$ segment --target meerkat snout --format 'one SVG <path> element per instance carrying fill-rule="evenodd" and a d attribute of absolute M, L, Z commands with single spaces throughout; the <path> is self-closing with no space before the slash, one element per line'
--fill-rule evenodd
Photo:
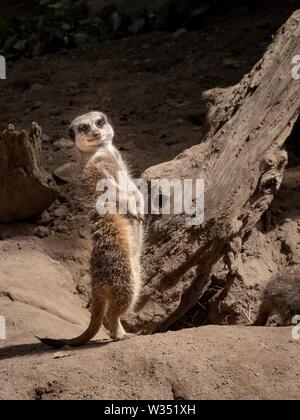
<path fill-rule="evenodd" d="M 114 131 L 111 125 L 108 120 L 106 115 L 101 112 L 94 111 L 89 113 L 82 115 L 76 118 L 71 124 L 69 128 L 69 135 L 72 140 L 75 141 L 76 145 L 81 152 L 88 153 L 93 152 L 102 146 L 109 146 L 112 142 L 114 135 Z"/>
<path fill-rule="evenodd" d="M 98 131 L 93 131 L 93 136 L 96 138 L 101 138 L 101 134 L 100 130 Z"/>

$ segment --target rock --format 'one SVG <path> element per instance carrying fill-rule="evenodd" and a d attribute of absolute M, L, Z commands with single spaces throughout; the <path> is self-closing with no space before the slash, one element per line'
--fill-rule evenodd
<path fill-rule="evenodd" d="M 80 284 L 76 286 L 76 289 L 79 295 L 85 295 L 87 291 L 86 292 L 86 288 L 82 285 Z"/>
<path fill-rule="evenodd" d="M 53 359 L 54 360 L 63 359 L 61 358 L 71 357 L 73 354 L 72 353 L 58 352 L 54 354 Z"/>
<path fill-rule="evenodd" d="M 45 210 L 42 214 L 37 220 L 37 223 L 42 226 L 44 226 L 49 224 L 53 221 L 53 217 L 51 216 L 47 210 Z"/>
<path fill-rule="evenodd" d="M 51 137 L 44 133 L 42 135 L 42 141 L 45 143 L 51 143 Z"/>
<path fill-rule="evenodd" d="M 54 175 L 59 179 L 67 183 L 76 184 L 78 184 L 79 180 L 78 177 L 80 168 L 78 163 L 70 162 L 61 166 L 54 171 Z"/>
<path fill-rule="evenodd" d="M 60 207 L 54 210 L 54 214 L 56 218 L 64 218 L 62 217 L 66 216 L 67 212 L 67 208 L 63 206 L 61 207 Z"/>
<path fill-rule="evenodd" d="M 43 168 L 40 157 L 42 141 L 42 129 L 34 122 L 30 134 L 24 131 L 20 132 L 10 125 L 0 136 L 0 223 L 6 223 L 26 220 L 37 216 L 47 209 L 59 194 L 58 188 L 50 174 Z"/>
<path fill-rule="evenodd" d="M 54 149 L 57 150 L 66 149 L 70 149 L 74 147 L 74 142 L 68 139 L 62 138 L 54 143 Z"/>
<path fill-rule="evenodd" d="M 50 233 L 48 228 L 44 226 L 40 226 L 35 229 L 35 236 L 36 236 L 41 239 L 46 237 L 49 236 L 49 232 Z"/>
<path fill-rule="evenodd" d="M 27 329 L 31 342 L 35 335 L 60 335 L 58 325 L 67 325 L 72 329 L 71 336 L 75 331 L 77 325 L 77 332 L 83 331 L 89 321 L 89 314 L 82 307 L 82 303 L 79 297 L 74 294 L 75 287 L 71 273 L 61 264 L 51 258 L 43 252 L 36 249 L 36 244 L 25 240 L 22 244 L 22 249 L 16 252 L 12 250 L 8 253 L 0 253 L 0 290 L 14 298 L 14 306 L 5 309 L 5 305 L 1 305 L 1 295 L 0 299 L 0 313 L 17 323 L 19 330 L 8 326 L 8 338 L 12 339 L 17 336 L 23 344 L 24 333 Z M 8 244 L 4 242 L 0 249 Z M 35 325 L 31 324 L 34 320 Z M 64 330 L 63 334 L 68 333 Z"/>
<path fill-rule="evenodd" d="M 45 86 L 41 84 L 37 83 L 33 84 L 30 88 L 30 91 L 33 92 L 38 92 L 44 89 Z"/>
<path fill-rule="evenodd" d="M 56 232 L 61 233 L 68 233 L 68 228 L 66 226 L 62 225 L 58 225 L 56 228 Z"/>

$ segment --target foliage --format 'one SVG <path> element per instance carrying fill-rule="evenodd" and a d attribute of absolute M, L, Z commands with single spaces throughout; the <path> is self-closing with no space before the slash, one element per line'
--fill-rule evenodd
<path fill-rule="evenodd" d="M 151 10 L 147 9 L 140 4 L 130 15 L 121 14 L 116 7 L 110 7 L 92 16 L 87 8 L 84 1 L 59 0 L 33 0 L 34 8 L 18 15 L 7 15 L 0 11 L 0 53 L 8 58 L 23 55 L 31 55 L 54 52 L 61 48 L 74 48 L 83 46 L 90 43 L 102 41 L 106 39 L 122 37 L 159 28 L 174 29 L 184 26 L 197 28 L 200 20 L 207 12 L 219 13 L 241 2 L 240 0 L 170 0 L 164 25 L 160 16 Z M 245 0 L 241 3 L 251 2 L 255 0 Z"/>
<path fill-rule="evenodd" d="M 142 9 L 135 13 L 129 17 L 120 15 L 113 9 L 111 13 L 98 16 L 91 16 L 82 4 L 77 5 L 70 0 L 36 0 L 34 9 L 24 14 L 16 16 L 11 16 L 0 13 L 0 26 L 5 32 L 5 39 L 0 40 L 0 53 L 10 57 L 21 55 L 40 54 L 46 52 L 53 52 L 63 47 L 71 48 L 80 47 L 86 44 L 104 40 L 113 37 L 119 37 L 128 34 L 136 34 L 144 30 L 149 30 L 154 29 L 155 21 L 155 17 L 153 13 Z"/>
<path fill-rule="evenodd" d="M 184 26 L 191 29 L 195 29 L 199 28 L 199 23 L 208 15 L 216 15 L 224 13 L 231 9 L 242 6 L 250 9 L 257 6 L 259 0 L 170 0 L 169 5 L 169 19 L 170 25 L 173 29 Z"/>

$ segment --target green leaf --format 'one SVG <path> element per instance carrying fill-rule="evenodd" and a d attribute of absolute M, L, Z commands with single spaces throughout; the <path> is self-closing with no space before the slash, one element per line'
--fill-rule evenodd
<path fill-rule="evenodd" d="M 140 17 L 140 18 L 135 19 L 128 28 L 128 31 L 133 34 L 137 34 L 143 30 L 145 26 L 146 22 L 144 18 Z"/>
<path fill-rule="evenodd" d="M 18 40 L 13 46 L 14 49 L 20 51 L 24 51 L 26 47 L 27 41 L 28 40 Z"/>
<path fill-rule="evenodd" d="M 69 23 L 63 22 L 62 25 L 62 29 L 65 31 L 69 31 L 71 29 L 71 25 Z"/>
<path fill-rule="evenodd" d="M 48 8 L 52 9 L 56 9 L 57 10 L 66 8 L 66 4 L 63 2 L 57 2 L 59 3 L 50 4 L 49 3 Z"/>
<path fill-rule="evenodd" d="M 113 32 L 115 32 L 119 30 L 122 24 L 122 20 L 120 16 L 117 12 L 113 12 L 110 16 L 110 24 L 111 22 Z"/>
<path fill-rule="evenodd" d="M 75 33 L 73 37 L 74 39 L 74 41 L 77 47 L 80 47 L 88 43 L 89 41 L 89 34 L 85 32 L 77 32 L 79 33 Z"/>

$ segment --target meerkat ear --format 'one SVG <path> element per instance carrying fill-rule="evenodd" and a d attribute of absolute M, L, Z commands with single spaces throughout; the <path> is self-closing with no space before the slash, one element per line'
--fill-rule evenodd
<path fill-rule="evenodd" d="M 68 134 L 71 140 L 75 141 L 75 132 L 73 128 L 70 128 L 68 132 Z"/>

